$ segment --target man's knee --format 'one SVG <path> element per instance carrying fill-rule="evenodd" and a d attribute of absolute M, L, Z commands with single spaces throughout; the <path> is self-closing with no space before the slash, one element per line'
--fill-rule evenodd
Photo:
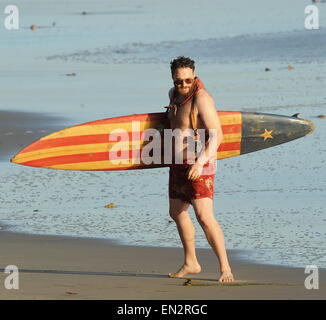
<path fill-rule="evenodd" d="M 175 221 L 181 218 L 181 219 L 187 216 L 188 215 L 188 211 L 184 210 L 174 210 L 170 209 L 169 212 L 170 217 Z"/>
<path fill-rule="evenodd" d="M 188 215 L 188 212 L 189 204 L 182 201 L 183 200 L 175 199 L 170 199 L 169 213 L 170 217 L 174 220 L 184 217 Z"/>
<path fill-rule="evenodd" d="M 201 226 L 202 228 L 207 229 L 211 228 L 213 226 L 214 222 L 215 219 L 207 212 L 203 211 L 200 211 L 196 213 L 196 217 L 198 222 Z"/>
<path fill-rule="evenodd" d="M 193 206 L 195 210 L 197 220 L 202 227 L 206 229 L 206 228 L 210 228 L 213 227 L 215 220 L 213 208 L 212 200 L 208 198 L 204 198 L 202 199 L 197 199 L 192 202 Z"/>
<path fill-rule="evenodd" d="M 181 213 L 180 211 L 172 210 L 170 209 L 169 213 L 170 217 L 174 220 L 178 219 L 177 218 Z"/>

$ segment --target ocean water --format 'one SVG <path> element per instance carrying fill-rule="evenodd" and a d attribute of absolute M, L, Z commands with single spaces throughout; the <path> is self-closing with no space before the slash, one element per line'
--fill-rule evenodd
<path fill-rule="evenodd" d="M 2 90 L 1 110 L 41 112 L 66 118 L 65 126 L 103 118 L 128 114 L 160 111 L 167 102 L 167 92 L 170 87 L 169 61 L 179 55 L 189 55 L 196 60 L 197 72 L 217 102 L 217 109 L 251 111 L 290 115 L 298 112 L 316 124 L 316 132 L 304 138 L 266 150 L 218 162 L 216 179 L 215 214 L 224 231 L 228 249 L 243 250 L 242 258 L 261 263 L 303 267 L 311 264 L 326 268 L 326 226 L 325 193 L 326 189 L 325 154 L 325 120 L 316 116 L 326 113 L 325 85 L 326 81 L 326 4 L 318 4 L 320 16 L 320 30 L 304 30 L 304 8 L 312 2 L 299 0 L 264 2 L 258 0 L 225 2 L 167 1 L 156 3 L 152 1 L 97 1 L 79 1 L 15 1 L 20 9 L 20 29 L 16 31 L 0 30 L 0 83 Z M 180 246 L 176 228 L 169 217 L 167 191 L 168 169 L 159 169 L 113 172 L 72 172 L 24 167 L 12 164 L 5 160 L 0 163 L 0 223 L 3 228 L 18 232 L 115 239 L 126 244 L 152 246 Z M 208 247 L 205 237 L 191 210 L 197 232 L 197 247 Z M 33 130 L 44 130 L 48 124 L 39 122 Z M 30 134 L 11 130 L 10 137 Z M 32 32 L 29 28 L 32 23 L 41 28 Z M 116 207 L 108 210 L 104 205 L 114 202 Z M 6 139 L 9 130 L 0 139 Z M 65 74 L 76 72 L 74 77 Z"/>

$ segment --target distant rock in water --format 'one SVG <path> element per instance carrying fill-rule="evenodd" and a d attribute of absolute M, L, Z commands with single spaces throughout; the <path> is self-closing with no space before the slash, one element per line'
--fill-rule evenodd
<path fill-rule="evenodd" d="M 39 29 L 39 27 L 33 24 L 34 25 L 31 25 L 30 29 L 33 30 Z"/>
<path fill-rule="evenodd" d="M 269 68 L 265 68 L 265 72 L 268 72 L 272 70 Z"/>
<path fill-rule="evenodd" d="M 113 203 L 108 203 L 110 204 L 105 205 L 105 208 L 114 208 L 117 206 Z"/>
<path fill-rule="evenodd" d="M 326 115 L 319 115 L 318 118 L 325 119 L 326 119 Z"/>

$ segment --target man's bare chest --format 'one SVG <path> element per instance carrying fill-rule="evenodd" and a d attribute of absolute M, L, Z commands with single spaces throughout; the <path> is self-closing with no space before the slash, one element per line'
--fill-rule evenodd
<path fill-rule="evenodd" d="M 180 105 L 175 109 L 171 109 L 169 112 L 168 117 L 170 122 L 171 128 L 172 129 L 178 128 L 182 130 L 189 129 L 187 128 L 192 128 L 191 117 L 191 102 L 185 104 L 180 106 Z"/>

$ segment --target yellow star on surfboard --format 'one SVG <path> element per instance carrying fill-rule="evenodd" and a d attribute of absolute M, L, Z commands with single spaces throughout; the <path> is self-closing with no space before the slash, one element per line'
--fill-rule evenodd
<path fill-rule="evenodd" d="M 272 134 L 273 130 L 268 131 L 267 129 L 263 129 L 266 131 L 264 133 L 260 135 L 260 136 L 264 138 L 264 141 L 270 138 L 270 139 L 274 139 L 273 138 Z"/>

